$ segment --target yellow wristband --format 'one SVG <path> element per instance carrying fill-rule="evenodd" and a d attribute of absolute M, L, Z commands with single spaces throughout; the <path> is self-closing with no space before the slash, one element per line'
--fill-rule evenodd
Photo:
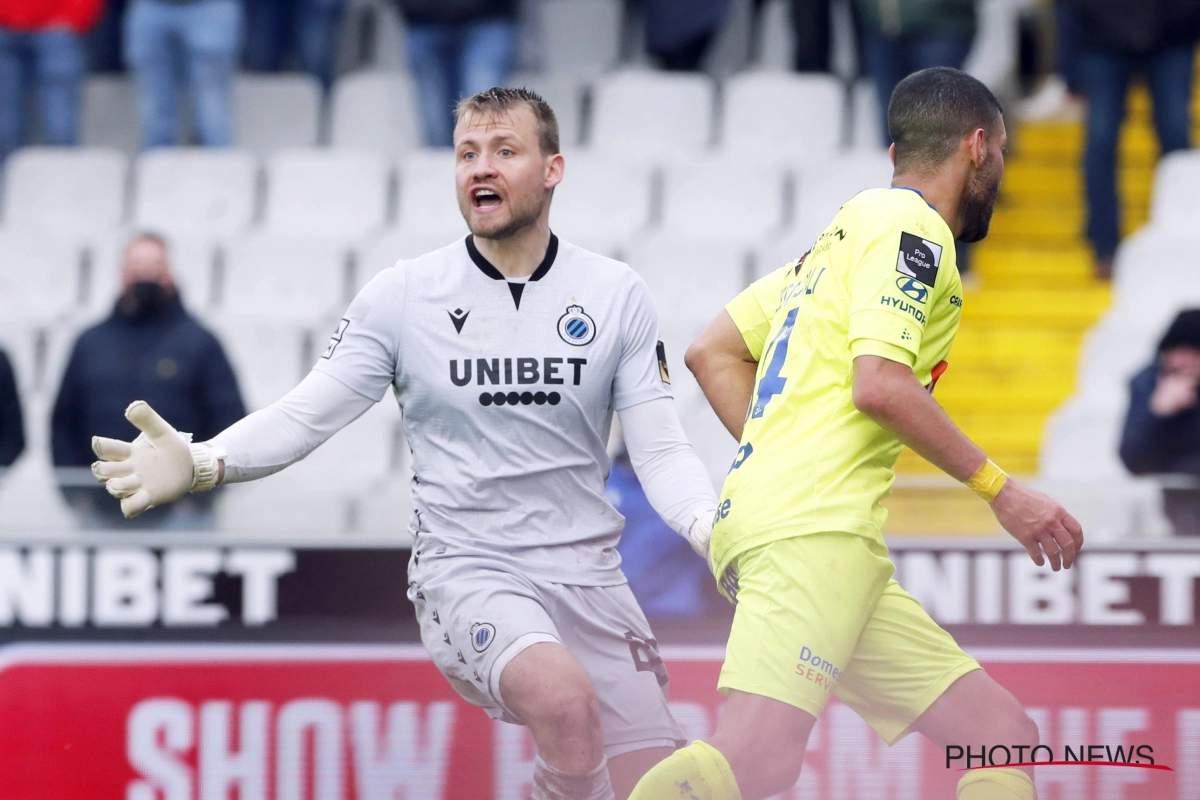
<path fill-rule="evenodd" d="M 993 501 L 1008 480 L 1008 475 L 989 459 L 965 482 L 966 486 L 990 504 Z"/>

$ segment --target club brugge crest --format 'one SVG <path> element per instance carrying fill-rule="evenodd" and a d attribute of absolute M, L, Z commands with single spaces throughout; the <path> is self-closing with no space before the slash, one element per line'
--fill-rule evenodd
<path fill-rule="evenodd" d="M 495 627 L 489 623 L 476 623 L 471 626 L 470 632 L 472 645 L 476 651 L 481 653 L 488 648 L 493 641 L 496 633 Z"/>
<path fill-rule="evenodd" d="M 567 343 L 576 346 L 588 345 L 596 336 L 596 326 L 594 321 L 589 315 L 585 313 L 583 307 L 578 305 L 570 305 L 563 316 L 559 319 L 557 328 L 560 336 Z"/>

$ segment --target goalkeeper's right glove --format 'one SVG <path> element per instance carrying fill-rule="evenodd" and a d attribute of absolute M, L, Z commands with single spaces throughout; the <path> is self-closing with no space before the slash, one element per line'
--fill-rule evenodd
<path fill-rule="evenodd" d="M 104 483 L 109 493 L 120 500 L 124 517 L 131 518 L 150 508 L 172 502 L 192 491 L 206 491 L 216 485 L 220 467 L 218 455 L 210 445 L 191 443 L 191 434 L 179 433 L 145 402 L 138 400 L 126 408 L 125 417 L 143 433 L 131 442 L 93 436 L 92 448 L 100 460 L 92 464 L 92 473 Z"/>

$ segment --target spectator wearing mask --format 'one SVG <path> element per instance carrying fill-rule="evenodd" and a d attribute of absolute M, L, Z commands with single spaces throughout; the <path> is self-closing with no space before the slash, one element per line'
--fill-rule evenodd
<path fill-rule="evenodd" d="M 202 146 L 225 147 L 233 144 L 232 91 L 241 43 L 243 16 L 241 0 L 132 0 L 126 13 L 123 41 L 126 62 L 134 74 L 138 86 L 143 146 L 147 148 L 176 145 L 178 130 L 178 99 L 181 77 L 191 99 L 195 129 L 194 142 Z"/>
<path fill-rule="evenodd" d="M 309 73 L 318 79 L 327 92 L 332 84 L 335 53 L 345 0 L 246 0 L 246 41 L 242 64 L 252 71 L 276 72 L 286 68 L 295 68 Z"/>
<path fill-rule="evenodd" d="M 452 147 L 454 124 L 453 109 L 459 100 L 495 86 L 505 86 L 513 68 L 517 30 L 517 0 L 396 0 L 406 22 L 406 48 L 417 87 L 425 144 L 432 147 Z"/>
<path fill-rule="evenodd" d="M 646 51 L 657 59 L 663 69 L 673 71 L 693 71 L 699 69 L 712 42 L 732 7 L 731 0 L 644 0 L 646 15 Z"/>
<path fill-rule="evenodd" d="M 83 332 L 74 345 L 52 413 L 52 453 L 55 467 L 86 467 L 95 460 L 91 445 L 92 436 L 126 436 L 125 408 L 135 400 L 144 400 L 170 416 L 180 430 L 192 433 L 197 441 L 207 440 L 245 415 L 244 408 L 233 372 L 218 339 L 185 310 L 170 272 L 168 247 L 163 239 L 150 233 L 133 237 L 125 252 L 121 275 L 122 291 L 109 318 Z M 100 489 L 64 490 L 89 527 L 152 527 L 201 528 L 211 524 L 211 503 L 200 495 L 184 498 L 190 502 L 152 510 L 136 520 L 125 521 L 117 504 Z"/>
<path fill-rule="evenodd" d="M 47 145 L 78 145 L 80 95 L 85 66 L 83 35 L 94 26 L 102 10 L 103 0 L 3 0 L 0 4 L 0 162 L 14 150 L 33 139 L 33 128 L 26 114 L 26 95 L 36 96 L 40 119 L 41 142 Z"/>
<path fill-rule="evenodd" d="M 0 349 L 0 472 L 13 464 L 24 449 L 25 445 L 22 410 L 13 370 L 6 354 Z"/>
<path fill-rule="evenodd" d="M 946 66 L 961 69 L 972 46 L 976 29 L 975 0 L 854 0 L 863 28 L 862 45 L 864 67 L 876 86 L 885 143 L 891 143 L 890 134 L 887 129 L 887 107 L 896 85 L 910 73 L 935 66 Z"/>
<path fill-rule="evenodd" d="M 1087 206 L 1086 234 L 1092 246 L 1096 276 L 1111 279 L 1114 255 L 1119 241 L 1119 207 L 1116 183 L 1116 162 L 1119 130 L 1125 114 L 1127 90 L 1135 74 L 1145 75 L 1153 102 L 1153 118 L 1162 154 L 1189 148 L 1194 52 L 1200 33 L 1200 3 L 1190 0 L 1071 0 L 1076 6 L 1081 42 L 1074 73 L 1087 100 L 1087 131 L 1084 164 Z"/>
<path fill-rule="evenodd" d="M 1129 407 L 1125 421 L 1120 447 L 1120 457 L 1132 474 L 1186 474 L 1200 476 L 1200 327 L 1200 308 L 1182 311 L 1169 327 L 1158 346 L 1155 362 L 1137 373 L 1131 381 Z M 1200 535 L 1200 490 L 1168 487 L 1164 492 L 1164 509 L 1177 534 Z"/>

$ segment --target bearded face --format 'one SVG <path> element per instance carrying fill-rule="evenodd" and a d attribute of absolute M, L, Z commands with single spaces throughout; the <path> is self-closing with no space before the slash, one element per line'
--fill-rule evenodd
<path fill-rule="evenodd" d="M 1002 158 L 989 148 L 988 154 L 981 166 L 965 188 L 960 203 L 960 217 L 963 226 L 958 240 L 967 243 L 979 242 L 986 237 L 997 200 L 1003 172 Z"/>

